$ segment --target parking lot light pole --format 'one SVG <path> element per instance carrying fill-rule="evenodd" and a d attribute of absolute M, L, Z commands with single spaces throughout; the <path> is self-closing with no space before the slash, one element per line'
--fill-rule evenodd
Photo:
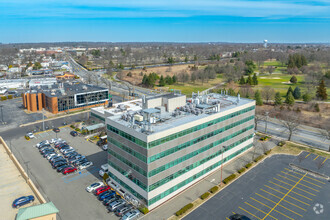
<path fill-rule="evenodd" d="M 265 131 L 265 133 L 267 133 L 267 129 L 268 119 L 269 112 L 265 112 L 266 118 Z"/>
<path fill-rule="evenodd" d="M 221 150 L 222 152 L 221 168 L 221 173 L 220 186 L 222 185 L 222 177 L 223 163 L 223 156 L 225 149 L 226 151 L 226 146 L 223 146 Z"/>

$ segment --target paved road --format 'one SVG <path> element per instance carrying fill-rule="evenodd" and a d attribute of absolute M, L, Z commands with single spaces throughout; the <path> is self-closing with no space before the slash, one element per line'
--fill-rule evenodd
<path fill-rule="evenodd" d="M 329 150 L 330 141 L 324 140 L 318 131 L 314 128 L 308 129 L 303 127 L 299 127 L 299 128 L 293 135 L 291 139 L 292 141 L 303 144 L 315 147 L 324 150 Z M 281 123 L 277 121 L 277 122 L 273 119 L 272 121 L 268 121 L 267 124 L 267 133 L 284 139 L 284 140 L 288 140 L 289 133 L 286 129 Z M 266 122 L 264 121 L 259 121 L 258 123 L 257 130 L 261 132 L 265 132 L 265 128 Z"/>

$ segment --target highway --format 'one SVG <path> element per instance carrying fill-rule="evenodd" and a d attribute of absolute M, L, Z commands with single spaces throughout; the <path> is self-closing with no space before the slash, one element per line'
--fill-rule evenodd
<path fill-rule="evenodd" d="M 323 150 L 329 151 L 330 142 L 329 140 L 325 140 L 317 129 L 315 128 L 308 129 L 304 127 L 300 126 L 297 130 L 292 136 L 291 141 L 292 141 L 306 145 L 312 146 Z M 289 136 L 289 132 L 288 131 L 279 121 L 275 121 L 273 118 L 272 120 L 267 122 L 267 131 L 266 133 L 281 138 L 279 139 L 287 140 Z M 258 122 L 257 131 L 259 131 L 265 133 L 265 129 L 266 122 L 262 120 Z"/>

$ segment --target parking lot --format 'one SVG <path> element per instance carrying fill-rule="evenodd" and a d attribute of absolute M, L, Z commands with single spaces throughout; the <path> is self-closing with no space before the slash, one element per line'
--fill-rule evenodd
<path fill-rule="evenodd" d="M 35 145 L 44 140 L 49 140 L 56 137 L 55 133 L 52 131 L 36 134 L 36 138 L 28 141 L 22 137 L 11 141 L 11 147 L 15 155 L 27 172 L 30 177 L 34 182 L 39 190 L 49 202 L 51 200 L 60 211 L 58 217 L 63 220 L 68 219 L 119 219 L 112 213 L 107 213 L 106 207 L 94 196 L 86 191 L 85 188 L 92 183 L 101 181 L 98 171 L 101 165 L 107 163 L 107 154 L 101 148 L 79 136 L 73 137 L 68 133 L 72 130 L 68 127 L 63 127 L 57 137 L 63 139 L 79 153 L 86 156 L 88 160 L 93 162 L 93 166 L 83 170 L 73 173 L 67 175 L 63 175 L 52 168 L 49 162 L 39 152 Z"/>
<path fill-rule="evenodd" d="M 244 215 L 251 219 L 267 220 L 298 219 L 329 219 L 330 213 L 329 205 L 330 197 L 330 182 L 325 178 L 310 172 L 305 172 L 305 170 L 316 172 L 329 177 L 330 167 L 330 161 L 323 157 L 303 151 L 299 156 L 281 155 L 274 155 L 267 159 L 231 184 L 224 189 L 184 218 L 185 220 L 196 219 L 231 219 L 232 215 L 237 214 Z"/>

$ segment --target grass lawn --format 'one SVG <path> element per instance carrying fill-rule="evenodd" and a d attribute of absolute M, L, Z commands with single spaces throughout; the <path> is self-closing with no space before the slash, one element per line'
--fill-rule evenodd
<path fill-rule="evenodd" d="M 282 63 L 278 61 L 265 61 L 263 66 L 265 67 L 270 66 L 281 67 L 285 67 L 286 69 L 286 66 L 284 65 L 282 65 Z"/>

